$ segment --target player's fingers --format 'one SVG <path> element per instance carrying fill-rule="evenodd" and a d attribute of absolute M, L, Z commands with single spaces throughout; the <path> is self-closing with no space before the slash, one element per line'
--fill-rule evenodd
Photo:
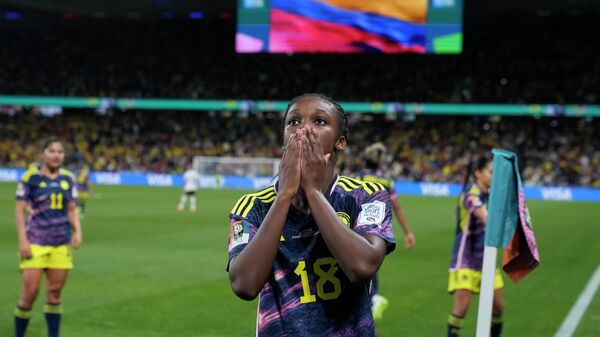
<path fill-rule="evenodd" d="M 295 145 L 296 141 L 296 137 L 295 134 L 291 134 L 289 138 L 287 144 L 285 145 L 285 149 L 282 158 L 282 162 L 288 162 L 292 156 L 291 154 Z"/>
<path fill-rule="evenodd" d="M 313 130 L 312 135 L 313 141 L 313 145 L 315 150 L 318 155 L 323 155 L 323 153 L 320 140 L 317 135 L 315 130 Z"/>
<path fill-rule="evenodd" d="M 296 132 L 295 136 L 295 140 L 293 149 L 293 153 L 294 157 L 298 157 L 301 149 L 303 140 L 302 137 L 301 133 L 297 132 Z"/>
<path fill-rule="evenodd" d="M 30 249 L 24 249 L 21 253 L 22 257 L 26 259 L 30 259 L 32 257 L 32 253 L 31 253 Z"/>
<path fill-rule="evenodd" d="M 298 141 L 297 133 L 296 135 L 295 133 L 291 135 L 289 140 L 288 143 L 287 147 L 286 147 L 288 152 L 293 152 L 297 145 Z"/>
<path fill-rule="evenodd" d="M 292 160 L 295 162 L 293 163 L 295 167 L 300 167 L 302 159 L 303 144 L 304 142 L 303 137 L 300 131 L 297 132 L 297 133 L 295 146 L 294 146 L 292 154 Z"/>
<path fill-rule="evenodd" d="M 317 136 L 315 131 L 313 130 L 312 129 L 311 136 L 311 150 L 315 159 L 315 160 L 319 160 L 319 158 L 323 156 L 323 153 L 320 141 Z"/>
<path fill-rule="evenodd" d="M 306 140 L 307 138 L 307 150 L 306 148 L 307 153 L 311 160 L 312 162 L 314 159 L 314 139 L 312 131 L 312 129 L 307 129 Z"/>

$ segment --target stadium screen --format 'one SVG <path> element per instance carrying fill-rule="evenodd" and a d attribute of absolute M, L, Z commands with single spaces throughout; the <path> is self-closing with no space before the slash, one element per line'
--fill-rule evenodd
<path fill-rule="evenodd" d="M 462 52 L 462 16 L 463 0 L 238 0 L 238 12 L 236 42 L 236 52 L 241 53 L 359 53 L 363 52 L 456 54 Z"/>

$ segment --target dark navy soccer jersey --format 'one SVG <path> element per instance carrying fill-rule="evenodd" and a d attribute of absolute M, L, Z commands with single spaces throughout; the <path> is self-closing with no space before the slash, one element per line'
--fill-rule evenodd
<path fill-rule="evenodd" d="M 257 320 L 257 336 L 376 336 L 369 293 L 369 284 L 353 286 L 332 256 L 312 216 L 290 207 L 271 275 L 260 293 Z M 360 235 L 376 235 L 387 242 L 387 253 L 393 251 L 396 245 L 392 228 L 391 208 L 389 195 L 382 185 L 375 183 L 367 183 L 340 175 L 334 181 L 325 196 L 340 218 L 339 225 L 348 227 Z M 271 186 L 259 192 L 242 196 L 230 213 L 231 231 L 229 241 L 229 261 L 243 250 L 256 233 L 276 197 L 276 186 Z"/>
<path fill-rule="evenodd" d="M 16 195 L 16 200 L 26 201 L 30 208 L 26 224 L 26 232 L 28 241 L 33 244 L 49 246 L 57 246 L 70 243 L 71 238 L 71 226 L 68 219 L 68 211 L 69 203 L 76 200 L 77 196 L 76 183 L 73 174 L 67 170 L 61 168 L 57 177 L 52 179 L 41 174 L 36 167 L 32 165 L 28 169 L 23 175 L 18 184 Z"/>
<path fill-rule="evenodd" d="M 470 183 L 465 190 L 459 197 L 459 206 L 457 224 L 451 262 L 450 271 L 454 271 L 458 269 L 471 269 L 481 271 L 483 262 L 485 228 L 485 224 L 472 213 L 477 209 L 483 207 L 487 208 L 489 193 L 483 193 L 477 185 Z"/>

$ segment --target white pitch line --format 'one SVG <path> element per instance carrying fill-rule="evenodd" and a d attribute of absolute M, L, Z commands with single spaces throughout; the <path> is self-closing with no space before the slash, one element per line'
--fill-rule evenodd
<path fill-rule="evenodd" d="M 586 287 L 579 297 L 560 327 L 554 336 L 555 337 L 571 337 L 575 331 L 588 306 L 591 302 L 594 295 L 600 285 L 600 265 L 599 265 L 590 279 Z"/>

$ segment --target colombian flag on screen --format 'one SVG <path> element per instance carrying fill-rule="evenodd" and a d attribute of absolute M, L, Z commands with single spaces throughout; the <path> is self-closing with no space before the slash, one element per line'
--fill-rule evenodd
<path fill-rule="evenodd" d="M 290 52 L 336 52 L 347 53 L 371 51 L 389 53 L 409 52 L 422 53 L 426 51 L 425 45 L 427 6 L 427 0 L 410 1 L 392 0 L 272 0 L 270 15 L 269 52 L 281 53 Z"/>

